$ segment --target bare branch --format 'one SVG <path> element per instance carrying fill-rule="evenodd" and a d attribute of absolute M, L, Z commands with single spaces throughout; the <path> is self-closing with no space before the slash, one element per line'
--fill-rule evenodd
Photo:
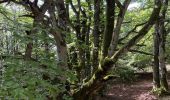
<path fill-rule="evenodd" d="M 153 54 L 142 51 L 141 51 L 130 49 L 129 52 L 133 52 L 143 54 L 153 56 Z"/>
<path fill-rule="evenodd" d="M 129 36 L 132 32 L 136 32 L 134 31 L 138 28 L 136 27 L 142 26 L 148 22 L 144 22 L 139 24 L 138 24 L 131 30 L 126 34 L 127 35 L 122 38 L 120 39 L 119 40 L 120 43 L 122 41 Z"/>

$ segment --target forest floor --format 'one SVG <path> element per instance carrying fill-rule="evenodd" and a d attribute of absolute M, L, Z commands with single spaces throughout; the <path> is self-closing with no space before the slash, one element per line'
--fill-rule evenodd
<path fill-rule="evenodd" d="M 109 83 L 109 85 L 105 95 L 102 97 L 98 97 L 97 100 L 170 100 L 170 96 L 167 96 L 159 97 L 151 93 L 152 87 L 152 73 L 146 73 L 142 75 L 139 76 L 141 77 L 138 77 L 136 81 L 129 83 L 118 83 L 113 82 Z M 170 72 L 169 71 L 168 75 L 169 73 L 168 82 L 170 86 Z"/>

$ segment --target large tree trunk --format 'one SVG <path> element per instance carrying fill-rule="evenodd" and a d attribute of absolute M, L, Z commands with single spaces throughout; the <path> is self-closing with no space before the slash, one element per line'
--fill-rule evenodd
<path fill-rule="evenodd" d="M 158 59 L 159 55 L 159 32 L 158 28 L 159 30 L 159 25 L 157 24 L 159 24 L 157 20 L 155 26 L 155 31 L 153 35 L 154 41 L 154 65 L 152 66 L 153 72 L 153 89 L 154 89 L 160 88 L 160 84 L 159 69 L 159 57 Z"/>
<path fill-rule="evenodd" d="M 161 85 L 167 92 L 168 88 L 167 75 L 167 72 L 165 62 L 165 45 L 164 41 L 165 37 L 164 38 L 165 32 L 162 31 L 162 33 L 160 33 L 160 38 L 159 53 L 159 59 L 160 71 L 160 75 Z"/>
<path fill-rule="evenodd" d="M 161 33 L 160 38 L 159 52 L 159 59 L 160 71 L 160 75 L 161 85 L 167 92 L 168 88 L 167 76 L 167 72 L 165 62 L 165 51 L 164 44 L 165 46 L 164 41 L 164 39 L 162 35 L 164 35 L 164 33 Z"/>
<path fill-rule="evenodd" d="M 83 18 L 81 23 L 82 27 L 81 33 L 82 35 L 81 41 L 83 42 L 81 44 L 82 46 L 86 44 L 86 38 L 87 34 L 86 34 L 88 31 L 87 18 L 88 18 L 84 9 L 81 8 L 81 4 L 80 6 L 80 9 L 82 14 L 82 18 Z M 81 60 L 82 62 L 81 67 L 82 75 L 82 79 L 85 79 L 87 75 L 86 76 L 86 71 L 84 70 L 82 70 L 88 68 L 86 64 L 87 59 L 85 58 L 86 54 L 85 56 L 86 52 L 86 48 L 87 44 L 85 47 L 81 47 L 82 51 L 82 56 L 81 54 L 82 58 Z"/>
<path fill-rule="evenodd" d="M 160 15 L 159 26 L 160 24 L 159 29 L 159 35 L 160 39 L 159 50 L 159 57 L 160 71 L 160 77 L 161 85 L 167 92 L 168 88 L 167 75 L 167 71 L 165 63 L 166 62 L 165 59 L 165 46 L 166 36 L 166 32 L 165 28 L 164 23 L 165 18 L 168 5 L 168 0 L 161 1 L 163 2 L 163 9 Z"/>
<path fill-rule="evenodd" d="M 106 0 L 106 6 L 107 4 L 106 9 L 106 21 L 104 35 L 103 41 L 102 54 L 102 58 L 104 58 L 108 55 L 108 51 L 112 37 L 113 30 L 114 26 L 114 22 L 115 8 L 115 1 L 113 0 Z"/>
<path fill-rule="evenodd" d="M 93 72 L 97 69 L 98 63 L 98 59 L 99 61 L 98 57 L 99 51 L 98 53 L 99 49 L 99 38 L 100 30 L 99 32 L 100 20 L 100 2 L 102 1 L 98 0 L 94 0 L 94 22 L 93 37 L 93 42 L 94 40 L 93 44 L 94 42 L 93 53 L 92 64 L 93 68 Z"/>
<path fill-rule="evenodd" d="M 91 76 L 92 74 L 92 67 L 90 61 L 91 61 L 90 52 L 90 39 L 91 25 L 93 23 L 88 23 L 87 27 L 86 38 L 86 44 L 87 48 L 86 49 L 86 54 L 85 52 L 86 56 L 86 64 L 85 73 L 88 80 Z M 86 1 L 88 4 L 88 10 L 92 10 L 91 4 L 91 0 L 86 0 Z M 88 19 L 88 21 L 91 22 L 92 20 L 91 21 L 91 17 L 89 14 Z"/>
<path fill-rule="evenodd" d="M 155 26 L 154 43 L 154 58 L 153 75 L 153 82 L 154 84 L 153 89 L 156 88 L 154 89 L 161 87 L 165 90 L 162 91 L 166 91 L 168 90 L 167 73 L 165 61 L 165 46 L 166 36 L 166 32 L 164 24 L 165 16 L 167 10 L 168 0 L 165 0 L 163 3 L 163 8 L 159 16 L 159 18 L 156 22 Z M 160 69 L 160 73 L 159 71 Z"/>

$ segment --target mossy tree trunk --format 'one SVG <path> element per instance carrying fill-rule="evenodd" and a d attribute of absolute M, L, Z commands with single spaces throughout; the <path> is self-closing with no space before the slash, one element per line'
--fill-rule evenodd
<path fill-rule="evenodd" d="M 168 0 L 165 0 L 161 2 L 163 2 L 163 8 L 160 15 L 159 24 L 160 22 L 159 27 L 159 35 L 160 39 L 159 48 L 159 60 L 160 70 L 160 74 L 161 88 L 162 86 L 165 90 L 166 92 L 168 89 L 167 74 L 167 71 L 165 61 L 166 63 L 165 56 L 165 48 L 166 34 L 165 24 L 164 26 L 165 22 L 164 23 L 165 18 L 168 5 Z"/>
<path fill-rule="evenodd" d="M 166 1 L 162 1 L 163 5 L 163 7 L 161 13 L 159 14 L 159 18 L 156 22 L 155 26 L 154 43 L 154 58 L 153 75 L 153 80 L 154 86 L 153 84 L 153 89 L 155 92 L 157 88 L 162 88 L 163 90 L 161 91 L 167 91 L 168 89 L 167 75 L 167 71 L 165 61 L 166 63 L 165 54 L 165 49 L 166 33 L 165 27 L 164 23 L 165 24 L 164 20 L 165 20 L 166 13 L 168 4 L 168 0 L 164 0 Z"/>
<path fill-rule="evenodd" d="M 87 25 L 86 40 L 86 53 L 85 51 L 86 61 L 85 74 L 87 79 L 89 79 L 91 77 L 92 73 L 91 58 L 90 49 L 91 51 L 90 44 L 90 40 L 91 26 L 92 23 L 90 23 L 92 20 L 91 16 L 92 17 L 93 16 L 88 15 L 88 22 L 89 22 Z M 92 7 L 91 0 L 86 0 L 86 1 L 88 5 L 88 10 L 91 11 L 92 9 Z"/>
<path fill-rule="evenodd" d="M 78 50 L 78 57 L 77 55 L 78 59 L 78 66 L 76 68 L 77 76 L 79 80 L 79 82 L 82 82 L 83 79 L 86 78 L 86 72 L 87 74 L 86 67 L 89 68 L 89 67 L 85 65 L 87 65 L 86 60 L 87 60 L 86 57 L 90 58 L 89 52 L 87 52 L 86 47 L 83 46 L 87 45 L 85 46 L 89 46 L 89 31 L 88 31 L 89 29 L 87 23 L 88 16 L 87 15 L 81 4 L 80 0 L 77 0 L 77 6 L 74 5 L 72 0 L 70 0 L 70 5 L 76 17 L 76 19 L 73 23 L 72 27 L 74 30 L 76 34 L 77 41 L 76 42 L 76 46 Z M 88 1 L 89 0 L 85 1 L 88 2 Z M 89 65 L 89 60 L 88 63 Z M 88 6 L 90 6 L 89 4 Z M 83 70 L 84 69 L 86 70 Z"/>

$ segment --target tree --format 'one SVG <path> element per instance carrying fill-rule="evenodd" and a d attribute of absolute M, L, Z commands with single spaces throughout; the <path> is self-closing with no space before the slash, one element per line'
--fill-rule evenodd
<path fill-rule="evenodd" d="M 109 75 L 110 70 L 119 64 L 118 61 L 124 57 L 129 61 L 132 57 L 126 55 L 130 52 L 149 55 L 152 56 L 153 54 L 144 52 L 144 49 L 149 49 L 140 41 L 142 40 L 150 42 L 150 40 L 146 39 L 145 35 L 152 32 L 152 26 L 155 25 L 156 29 L 154 35 L 154 55 L 155 62 L 153 77 L 154 82 L 156 87 L 164 86 L 166 90 L 168 89 L 166 80 L 165 59 L 165 39 L 166 35 L 164 23 L 167 6 L 167 2 L 165 3 L 160 0 L 153 0 L 143 8 L 142 4 L 137 10 L 132 10 L 128 8 L 132 1 L 130 0 L 95 0 L 93 1 L 87 0 L 18 0 L 1 0 L 0 3 L 16 5 L 16 7 L 23 7 L 21 14 L 17 14 L 18 18 L 15 22 L 21 24 L 16 30 L 17 36 L 16 40 L 19 41 L 23 38 L 23 42 L 19 42 L 19 49 L 17 54 L 10 56 L 5 56 L 11 53 L 4 53 L 3 59 L 7 62 L 7 72 L 12 73 L 8 66 L 16 66 L 17 69 L 11 71 L 14 72 L 20 70 L 18 74 L 23 76 L 22 80 L 24 85 L 19 85 L 20 90 L 24 91 L 20 96 L 26 92 L 26 88 L 33 87 L 36 91 L 39 87 L 42 91 L 35 92 L 38 94 L 43 94 L 43 98 L 54 99 L 60 99 L 64 97 L 70 96 L 77 100 L 93 99 L 94 95 L 106 84 L 108 80 L 114 78 L 113 75 Z M 15 24 L 11 24 L 13 20 L 10 15 L 2 14 L 5 18 L 12 21 L 7 28 L 9 29 L 14 28 L 8 32 L 11 33 L 13 38 L 13 31 L 15 28 Z M 24 80 L 27 75 L 31 76 L 35 73 L 35 79 L 30 79 L 34 81 L 32 84 Z M 135 15 L 139 11 L 142 13 L 144 9 L 148 10 L 141 16 Z M 5 44 L 8 47 L 11 42 L 9 41 Z M 143 51 L 137 50 L 141 46 Z M 140 3 L 146 3 L 143 1 L 137 1 Z M 29 24 L 22 21 L 25 19 Z M 7 48 L 7 52 L 12 49 Z M 163 69 L 159 72 L 159 68 Z M 160 73 L 162 77 L 158 77 Z M 62 85 L 62 89 L 58 87 Z M 33 69 L 37 69 L 36 70 L 32 72 Z M 31 88 L 28 89 L 32 92 Z M 30 93 L 32 97 L 33 93 Z M 152 12 L 150 11 L 152 7 Z M 16 77 L 15 73 L 14 77 Z M 14 81 L 12 81 L 13 85 Z"/>
<path fill-rule="evenodd" d="M 86 98 L 87 97 L 91 97 L 94 92 L 95 91 L 101 87 L 104 82 L 105 82 L 103 78 L 107 75 L 107 73 L 110 69 L 111 68 L 112 68 L 115 63 L 119 58 L 122 54 L 126 52 L 139 41 L 142 37 L 146 35 L 146 34 L 150 29 L 153 25 L 157 19 L 161 8 L 161 2 L 160 0 L 156 0 L 155 2 L 155 6 L 153 11 L 148 21 L 135 37 L 134 37 L 125 45 L 120 49 L 110 58 L 104 58 L 103 61 L 101 61 L 97 71 L 96 71 L 92 77 L 88 82 L 84 84 L 82 89 L 80 89 L 76 94 L 75 92 L 74 97 L 78 100 L 82 100 Z M 105 45 L 104 43 L 103 45 Z"/>
<path fill-rule="evenodd" d="M 163 88 L 163 91 L 168 91 L 167 72 L 167 71 L 165 63 L 166 62 L 165 59 L 165 50 L 166 34 L 167 34 L 166 31 L 164 24 L 165 25 L 164 19 L 165 20 L 166 13 L 168 4 L 168 1 L 166 0 L 163 2 L 163 9 L 160 14 L 159 17 L 159 18 L 156 23 L 155 26 L 154 43 L 154 62 L 153 73 L 153 77 L 154 89 L 161 88 L 159 87 Z M 160 68 L 160 73 L 159 71 Z"/>

